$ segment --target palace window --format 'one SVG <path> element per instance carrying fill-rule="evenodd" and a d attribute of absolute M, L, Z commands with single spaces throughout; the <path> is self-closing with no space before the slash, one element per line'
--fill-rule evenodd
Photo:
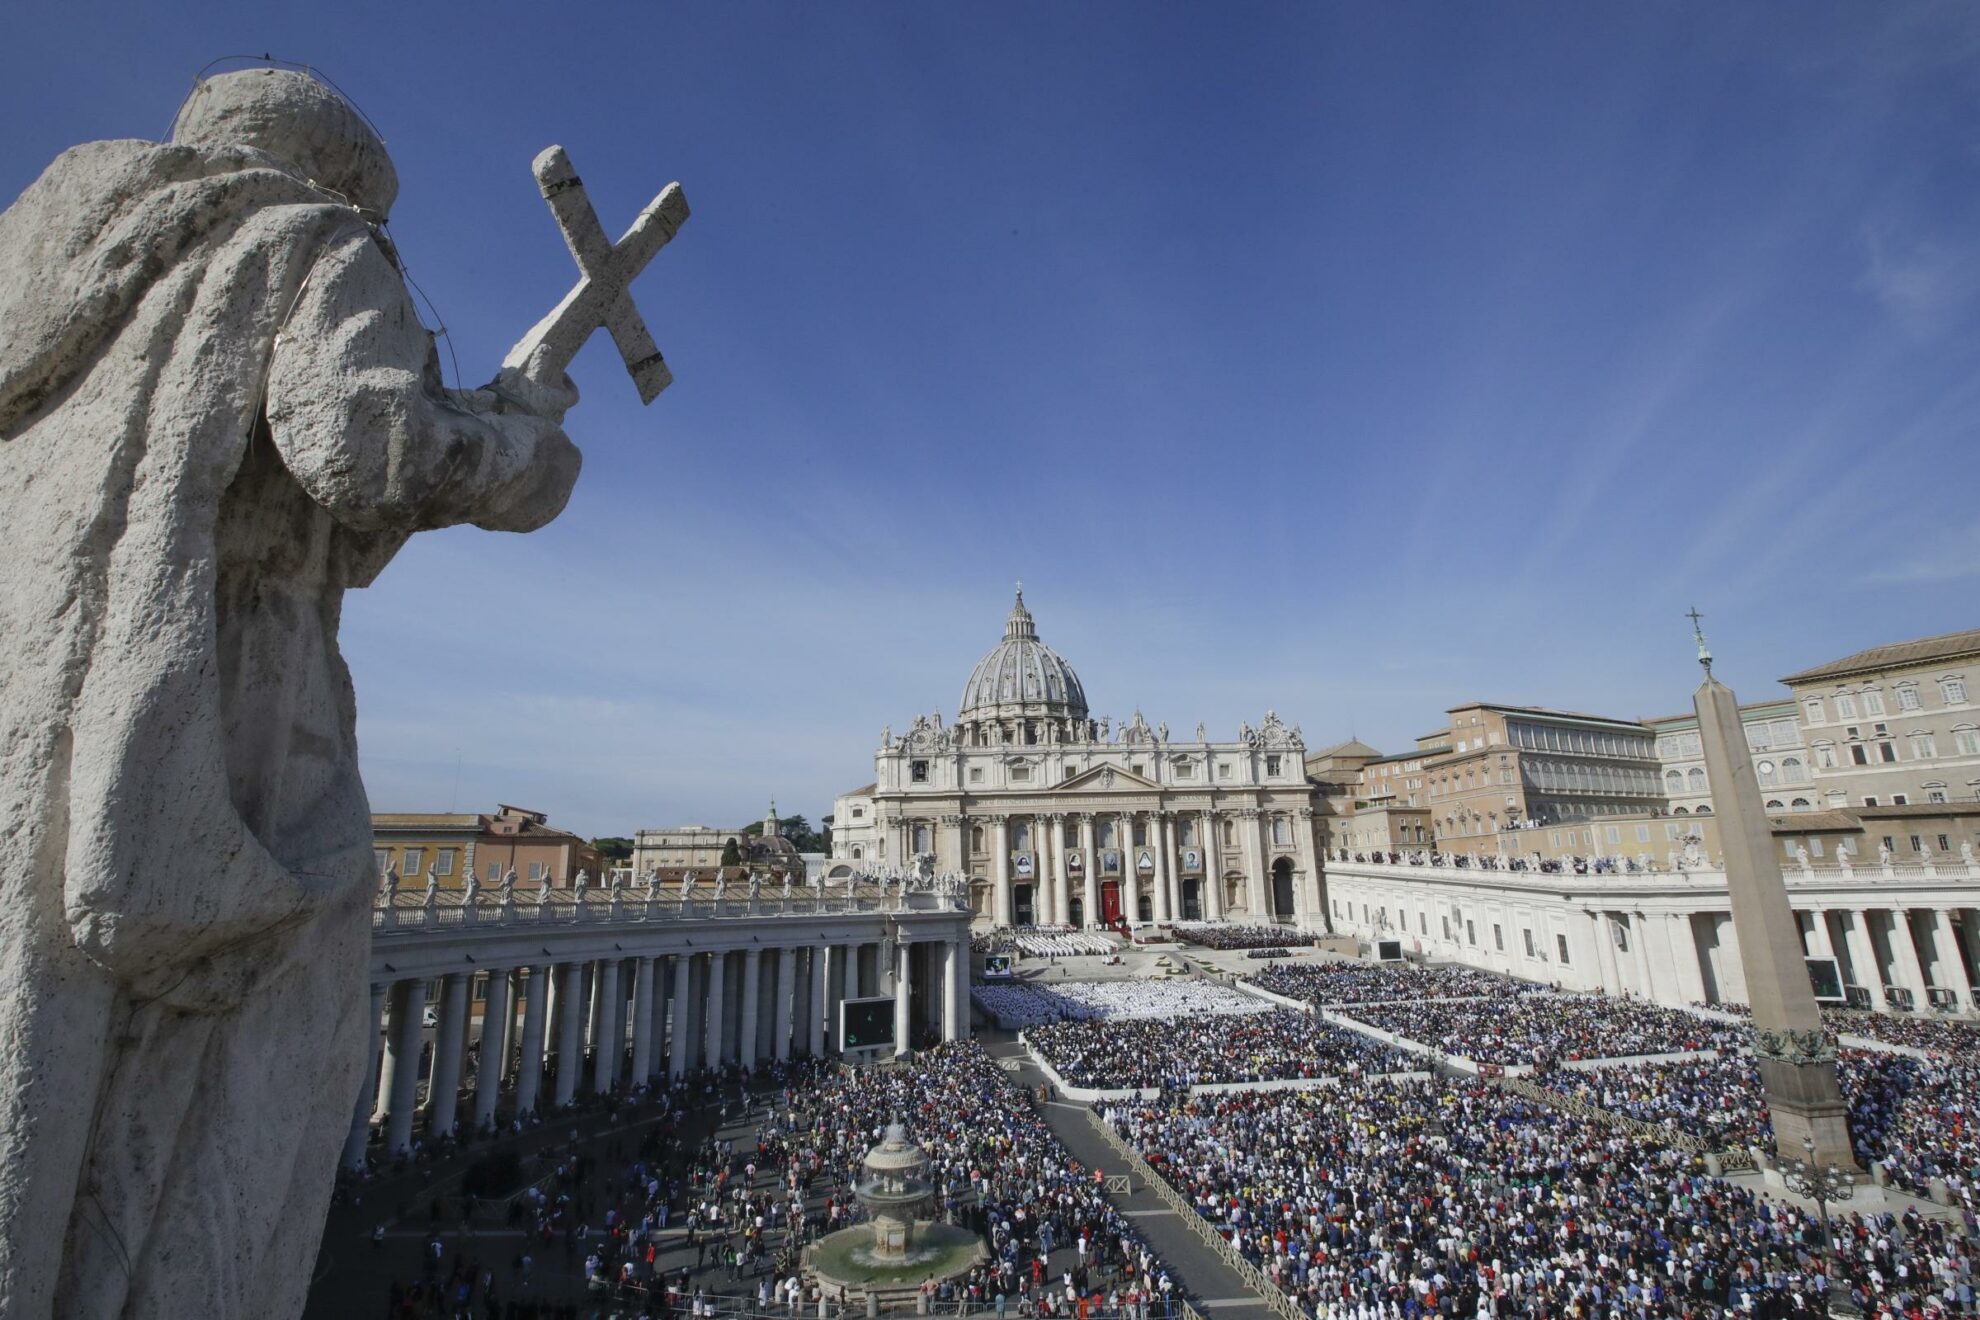
<path fill-rule="evenodd" d="M 1885 713 L 1885 706 L 1881 692 L 1872 690 L 1863 693 L 1863 703 L 1865 713 L 1871 715 L 1880 715 Z"/>
<path fill-rule="evenodd" d="M 440 849 L 436 855 L 437 874 L 450 876 L 454 874 L 456 850 L 452 849 Z"/>
<path fill-rule="evenodd" d="M 863 859 L 863 848 L 856 846 L 852 849 L 852 857 L 855 861 Z"/>
<path fill-rule="evenodd" d="M 971 848 L 973 852 L 982 852 L 985 846 L 984 837 L 984 831 L 982 826 L 972 826 L 970 836 Z"/>
<path fill-rule="evenodd" d="M 983 768 L 979 766 L 972 766 L 969 771 L 969 781 L 972 783 L 979 783 L 983 782 L 984 774 Z"/>
<path fill-rule="evenodd" d="M 1686 778 L 1687 788 L 1690 793 L 1695 794 L 1705 793 L 1707 786 L 1707 781 L 1705 773 L 1701 768 L 1694 767 L 1687 772 Z"/>
<path fill-rule="evenodd" d="M 1267 755 L 1266 760 L 1266 773 L 1273 776 L 1280 775 L 1282 758 L 1277 755 Z"/>
<path fill-rule="evenodd" d="M 1956 727 L 1953 732 L 1957 754 L 1964 756 L 1980 755 L 1980 729 L 1969 725 Z"/>
<path fill-rule="evenodd" d="M 374 849 L 374 857 L 376 870 L 382 875 L 389 866 L 391 857 L 390 849 Z"/>
<path fill-rule="evenodd" d="M 1834 745 L 1825 742 L 1816 744 L 1814 748 L 1817 768 L 1834 769 L 1838 764 Z"/>
<path fill-rule="evenodd" d="M 860 806 L 854 806 L 851 810 L 851 815 L 854 820 L 859 820 L 863 818 L 864 812 L 864 808 Z"/>
<path fill-rule="evenodd" d="M 1132 826 L 1132 842 L 1134 847 L 1146 846 L 1148 842 L 1148 823 L 1137 819 Z"/>
<path fill-rule="evenodd" d="M 1229 779 L 1232 775 L 1232 764 L 1228 761 L 1222 761 L 1218 763 L 1217 771 L 1219 779 Z"/>
<path fill-rule="evenodd" d="M 412 847 L 405 850 L 405 874 L 411 876 L 419 873 L 424 856 L 423 848 Z"/>
<path fill-rule="evenodd" d="M 1101 822 L 1097 828 L 1097 846 L 1103 848 L 1113 848 L 1118 846 L 1118 841 L 1115 823 L 1111 820 Z"/>
<path fill-rule="evenodd" d="M 1948 704 L 1963 704 L 1966 700 L 1966 691 L 1963 679 L 1953 678 L 1939 680 L 1943 701 Z"/>
<path fill-rule="evenodd" d="M 927 783 L 929 778 L 929 763 L 925 760 L 916 760 L 911 762 L 910 773 L 911 783 Z"/>
<path fill-rule="evenodd" d="M 1926 759 L 1936 755 L 1936 748 L 1934 740 L 1929 733 L 1914 733 L 1908 736 L 1911 754 L 1914 759 Z"/>
<path fill-rule="evenodd" d="M 1781 774 L 1783 783 L 1794 784 L 1806 782 L 1805 768 L 1801 760 L 1796 757 L 1785 757 L 1781 764 Z"/>
<path fill-rule="evenodd" d="M 1031 827 L 1029 823 L 1020 821 L 1013 825 L 1011 829 L 1011 844 L 1014 851 L 1024 852 L 1031 850 Z"/>
<path fill-rule="evenodd" d="M 1916 684 L 1907 683 L 1899 686 L 1895 689 L 1899 711 L 1915 711 L 1920 709 L 1920 701 Z"/>
<path fill-rule="evenodd" d="M 1856 717 L 1858 712 L 1854 696 L 1850 694 L 1839 694 L 1834 699 L 1838 718 L 1845 719 Z"/>
<path fill-rule="evenodd" d="M 1178 761 L 1174 763 L 1175 777 L 1179 780 L 1193 780 L 1195 776 L 1195 768 L 1192 762 L 1185 761 Z"/>
<path fill-rule="evenodd" d="M 1275 844 L 1286 844 L 1290 842 L 1289 824 L 1284 816 L 1274 816 L 1272 824 L 1272 839 Z"/>
<path fill-rule="evenodd" d="M 1804 707 L 1809 724 L 1819 725 L 1825 722 L 1823 706 L 1820 698 L 1809 698 L 1804 701 Z"/>
<path fill-rule="evenodd" d="M 929 851 L 929 832 L 926 825 L 918 824 L 913 827 L 912 834 L 912 848 L 917 853 L 925 853 Z"/>
<path fill-rule="evenodd" d="M 1010 777 L 1013 783 L 1031 783 L 1032 776 L 1031 767 L 1026 765 L 1013 765 L 1010 769 Z"/>

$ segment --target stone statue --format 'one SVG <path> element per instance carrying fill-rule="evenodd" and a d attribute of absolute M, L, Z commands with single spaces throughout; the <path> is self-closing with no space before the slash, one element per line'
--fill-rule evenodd
<path fill-rule="evenodd" d="M 713 901 L 718 905 L 724 901 L 727 883 L 726 871 L 718 869 L 713 895 Z"/>
<path fill-rule="evenodd" d="M 1166 744 L 1169 740 L 1169 728 L 1165 722 L 1158 725 L 1155 731 L 1155 735 L 1158 742 Z"/>
<path fill-rule="evenodd" d="M 1976 862 L 1973 844 L 1969 841 L 1962 841 L 1960 848 L 1960 853 L 1963 863 L 1969 868 L 1975 867 Z"/>
<path fill-rule="evenodd" d="M 1890 848 L 1887 844 L 1879 843 L 1877 855 L 1880 866 L 1888 868 L 1891 864 L 1893 855 Z"/>
<path fill-rule="evenodd" d="M 1805 871 L 1810 869 L 1810 855 L 1806 847 L 1800 843 L 1795 843 L 1794 848 L 1794 854 L 1798 867 Z"/>
<path fill-rule="evenodd" d="M 465 876 L 462 906 L 467 907 L 472 907 L 476 904 L 479 894 L 479 881 L 474 872 L 470 869 Z"/>
<path fill-rule="evenodd" d="M 426 908 L 431 909 L 436 906 L 439 887 L 439 880 L 437 868 L 437 862 L 429 866 L 426 876 L 426 882 L 423 903 Z"/>
<path fill-rule="evenodd" d="M 577 872 L 573 884 L 573 891 L 574 899 L 582 905 L 590 887 L 590 878 L 587 869 L 581 867 Z"/>
<path fill-rule="evenodd" d="M 504 871 L 501 883 L 501 901 L 504 906 L 513 905 L 515 889 L 518 877 L 512 865 Z"/>
<path fill-rule="evenodd" d="M 680 890 L 680 898 L 685 902 L 692 893 L 696 884 L 696 873 L 690 870 L 683 874 Z"/>
<path fill-rule="evenodd" d="M 552 892 L 552 885 L 551 878 L 546 871 L 541 878 L 537 892 L 536 902 L 540 908 L 548 903 Z"/>
<path fill-rule="evenodd" d="M 385 906 L 389 908 L 394 903 L 400 882 L 400 877 L 395 865 L 388 863 L 383 878 L 383 901 Z"/>
<path fill-rule="evenodd" d="M 1205 724 L 1200 721 L 1196 726 L 1195 735 L 1195 740 L 1199 743 L 1203 743 L 1207 741 Z"/>
<path fill-rule="evenodd" d="M 299 1315 L 374 1028 L 364 1017 L 368 919 L 378 880 L 354 737 L 354 692 L 336 643 L 343 592 L 369 584 L 415 531 L 459 524 L 528 532 L 562 511 L 580 466 L 561 419 L 576 398 L 562 369 L 597 320 L 636 321 L 624 281 L 672 230 L 606 245 L 602 267 L 517 347 L 525 352 L 485 391 L 448 390 L 382 225 L 398 187 L 383 141 L 339 95 L 308 74 L 260 68 L 201 81 L 180 108 L 168 142 L 99 141 L 63 154 L 0 217 L 0 737 L 4 908 L 0 1040 L 0 1312 L 12 1316 L 196 1315 L 214 1320 Z M 558 215 L 591 208 L 574 186 L 553 201 Z M 641 392 L 659 381 L 642 357 Z"/>
<path fill-rule="evenodd" d="M 749 900 L 753 905 L 760 897 L 762 886 L 762 877 L 759 872 L 752 870 L 748 874 L 747 894 Z"/>

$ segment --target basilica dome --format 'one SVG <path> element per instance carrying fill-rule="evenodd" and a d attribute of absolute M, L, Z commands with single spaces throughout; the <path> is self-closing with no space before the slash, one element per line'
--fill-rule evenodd
<path fill-rule="evenodd" d="M 1032 616 L 1024 604 L 1021 589 L 1007 620 L 1003 639 L 976 665 L 964 688 L 957 722 L 967 725 L 986 719 L 1015 716 L 1059 720 L 1084 720 L 1089 712 L 1080 679 L 1066 661 L 1038 638 Z"/>

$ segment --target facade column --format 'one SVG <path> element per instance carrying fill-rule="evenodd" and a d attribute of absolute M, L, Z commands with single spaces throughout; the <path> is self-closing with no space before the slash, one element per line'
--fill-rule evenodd
<path fill-rule="evenodd" d="M 1178 905 L 1172 898 L 1172 880 L 1174 865 L 1172 858 L 1174 838 L 1173 818 L 1168 812 L 1158 811 L 1151 814 L 1149 821 L 1150 848 L 1154 854 L 1155 868 L 1153 876 L 1154 892 L 1153 911 L 1154 921 L 1163 924 L 1173 923 Z"/>
<path fill-rule="evenodd" d="M 489 987 L 484 1007 L 475 1098 L 474 1124 L 478 1131 L 492 1124 L 506 1070 L 510 1031 L 516 1009 L 518 973 L 512 970 L 498 970 L 489 972 Z M 502 1009 L 500 1017 L 494 1016 L 498 997 Z"/>
<path fill-rule="evenodd" d="M 1008 818 L 1000 815 L 993 821 L 993 921 L 997 927 L 1008 928 L 1014 925 L 1014 898 L 1009 839 Z"/>
<path fill-rule="evenodd" d="M 651 1038 L 653 1021 L 656 957 L 642 956 L 636 959 L 633 1005 L 633 1036 L 630 1084 L 635 1087 L 644 1086 L 650 1077 L 652 1065 Z"/>
<path fill-rule="evenodd" d="M 821 1058 L 825 1055 L 826 1026 L 829 1010 L 828 1001 L 829 945 L 813 944 L 810 951 L 810 973 L 811 991 L 808 1008 L 808 1034 L 810 1054 L 815 1058 Z"/>
<path fill-rule="evenodd" d="M 911 969 L 913 945 L 903 938 L 896 941 L 894 947 L 895 978 L 894 993 L 894 1024 L 896 1039 L 894 1054 L 898 1059 L 911 1051 L 912 1016 L 910 1010 L 911 1000 Z"/>
<path fill-rule="evenodd" d="M 1201 884 L 1202 910 L 1206 919 L 1216 921 L 1224 920 L 1222 881 L 1221 840 L 1218 835 L 1218 825 L 1215 813 L 1205 810 L 1199 814 L 1199 853 L 1202 860 Z"/>
<path fill-rule="evenodd" d="M 583 1065 L 582 1025 L 584 962 L 574 960 L 563 965 L 563 977 L 558 993 L 559 1003 L 557 1072 L 554 1093 L 555 1103 L 560 1107 L 567 1105 L 574 1099 L 579 1074 Z"/>
<path fill-rule="evenodd" d="M 1135 816 L 1131 813 L 1122 813 L 1117 817 L 1116 828 L 1122 865 L 1121 893 L 1124 920 L 1131 926 L 1140 921 L 1140 878 L 1135 854 L 1134 833 Z"/>
<path fill-rule="evenodd" d="M 1894 961 L 1901 983 L 1912 991 L 1914 1001 L 1913 1010 L 1921 1013 L 1929 1011 L 1928 985 L 1917 948 L 1908 910 L 1902 907 L 1893 907 L 1890 911 L 1892 922 L 1891 944 Z"/>
<path fill-rule="evenodd" d="M 708 976 L 704 1004 L 704 1041 L 706 1066 L 711 1069 L 718 1068 L 725 1060 L 725 1009 L 726 953 L 716 952 L 708 954 Z"/>
<path fill-rule="evenodd" d="M 690 985 L 693 955 L 684 951 L 673 955 L 673 992 L 670 1004 L 669 1059 L 669 1080 L 684 1076 L 688 1067 L 688 1051 L 691 1008 Z"/>
<path fill-rule="evenodd" d="M 1070 923 L 1069 888 L 1065 841 L 1065 817 L 1063 812 L 1053 812 L 1049 818 L 1049 854 L 1051 866 L 1051 924 L 1063 925 Z"/>
<path fill-rule="evenodd" d="M 952 940 L 943 945 L 943 1038 L 947 1043 L 959 1040 L 967 1034 L 967 995 L 965 985 L 967 970 L 966 953 L 959 941 Z"/>
<path fill-rule="evenodd" d="M 1812 911 L 1797 914 L 1797 919 L 1807 918 L 1804 945 L 1808 957 L 1835 957 L 1825 909 L 1818 908 Z"/>
<path fill-rule="evenodd" d="M 468 998 L 468 976 L 455 972 L 443 977 L 440 1014 L 427 1102 L 427 1132 L 434 1140 L 448 1135 L 453 1128 L 457 1105 L 462 1041 L 465 1034 Z"/>
<path fill-rule="evenodd" d="M 759 1061 L 760 993 L 762 952 L 760 948 L 753 947 L 745 951 L 743 963 L 743 978 L 738 1040 L 738 1058 L 742 1065 L 753 1070 Z"/>
<path fill-rule="evenodd" d="M 1090 812 L 1079 815 L 1079 833 L 1082 858 L 1082 870 L 1083 926 L 1091 928 L 1100 922 L 1099 897 L 1098 862 L 1094 846 L 1094 821 Z"/>
<path fill-rule="evenodd" d="M 362 1170 L 370 1132 L 371 1118 L 375 1106 L 382 1056 L 381 1019 L 389 986 L 374 983 L 369 989 L 369 1044 L 365 1069 L 341 1161 L 342 1167 L 352 1170 Z"/>
<path fill-rule="evenodd" d="M 425 989 L 423 980 L 413 979 L 395 984 L 391 996 L 393 1019 L 389 1043 L 392 1085 L 387 1117 L 386 1150 L 395 1155 L 410 1148 L 421 1054 L 423 1049 L 423 1019 L 425 1004 Z"/>
<path fill-rule="evenodd" d="M 1239 823 L 1237 830 L 1246 882 L 1247 920 L 1262 924 L 1270 921 L 1269 909 L 1264 903 L 1262 844 L 1263 821 L 1256 808 L 1240 808 L 1237 812 Z"/>
<path fill-rule="evenodd" d="M 1874 938 L 1869 923 L 1868 909 L 1855 909 L 1847 912 L 1848 923 L 1844 930 L 1845 942 L 1849 955 L 1852 983 L 1869 990 L 1874 1008 L 1885 1008 L 1882 992 L 1885 983 L 1881 964 L 1876 953 Z"/>
<path fill-rule="evenodd" d="M 1323 931 L 1327 929 L 1326 915 L 1322 905 L 1321 870 L 1315 846 L 1313 813 L 1310 807 L 1299 807 L 1289 813 L 1294 839 L 1295 852 L 1301 872 L 1295 888 L 1295 900 L 1302 929 Z"/>
<path fill-rule="evenodd" d="M 619 959 L 606 957 L 597 963 L 594 973 L 594 1020 L 592 1044 L 593 1091 L 602 1094 L 610 1091 L 616 1080 L 623 1035 L 620 1024 L 621 1000 L 619 989 Z"/>
<path fill-rule="evenodd" d="M 1684 914 L 1668 914 L 1664 920 L 1665 932 L 1675 976 L 1675 989 L 1683 1004 L 1704 1003 L 1705 995 L 1696 944 L 1689 916 Z"/>
<path fill-rule="evenodd" d="M 515 1110 L 518 1115 L 529 1113 L 537 1108 L 542 1073 L 545 1029 L 548 1019 L 547 1011 L 552 968 L 548 963 L 531 968 L 526 986 L 520 1053 L 515 1092 Z"/>
<path fill-rule="evenodd" d="M 779 1062 L 790 1059 L 793 1009 L 793 997 L 796 991 L 795 962 L 798 950 L 790 946 L 776 949 L 776 988 L 772 1024 L 772 1057 Z"/>

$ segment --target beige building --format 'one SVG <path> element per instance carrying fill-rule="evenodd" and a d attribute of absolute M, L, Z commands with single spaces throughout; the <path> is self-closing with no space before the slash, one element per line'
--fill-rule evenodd
<path fill-rule="evenodd" d="M 964 874 L 977 920 L 998 926 L 1107 924 L 1200 918 L 1324 926 L 1315 820 L 1320 796 L 1308 779 L 1304 739 L 1269 710 L 1259 726 L 1243 725 L 1235 738 L 1212 741 L 1200 723 L 1191 734 L 1148 723 L 1140 713 L 1121 721 L 1093 717 L 1077 673 L 1042 641 L 1020 593 L 999 642 L 971 671 L 953 726 L 936 714 L 917 717 L 905 734 L 883 733 L 872 782 L 835 800 L 831 877 L 906 864 L 925 855 L 938 871 Z"/>
<path fill-rule="evenodd" d="M 582 868 L 594 879 L 602 879 L 604 867 L 600 856 L 583 838 L 549 825 L 545 813 L 504 804 L 494 813 L 373 813 L 375 860 L 381 876 L 390 866 L 408 887 L 419 887 L 431 876 L 441 890 L 463 889 L 470 873 L 485 887 L 499 886 L 508 870 L 514 869 L 521 884 L 540 885 L 547 876 L 552 888 L 568 886 Z"/>
<path fill-rule="evenodd" d="M 1873 648 L 1786 677 L 1812 759 L 1814 786 L 1823 807 L 1916 806 L 1980 800 L 1980 706 L 1972 697 L 1980 679 L 1980 628 Z"/>

